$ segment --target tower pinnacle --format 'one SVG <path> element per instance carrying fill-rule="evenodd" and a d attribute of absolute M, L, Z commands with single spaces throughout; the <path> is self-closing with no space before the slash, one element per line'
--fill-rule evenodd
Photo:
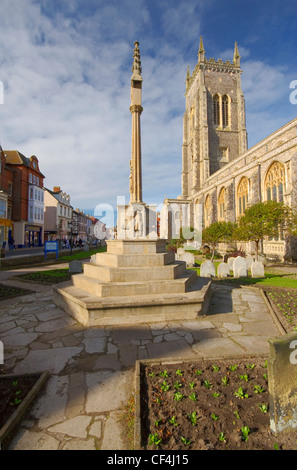
<path fill-rule="evenodd" d="M 234 52 L 233 63 L 235 66 L 240 67 L 240 57 L 237 42 L 235 42 Z"/>
<path fill-rule="evenodd" d="M 205 52 L 203 44 L 202 36 L 200 36 L 200 41 L 198 55 L 198 63 L 206 61 L 205 60 Z"/>
<path fill-rule="evenodd" d="M 140 54 L 139 47 L 139 42 L 135 40 L 134 45 L 133 59 L 132 72 L 132 80 L 142 80 L 141 73 L 142 72 Z"/>

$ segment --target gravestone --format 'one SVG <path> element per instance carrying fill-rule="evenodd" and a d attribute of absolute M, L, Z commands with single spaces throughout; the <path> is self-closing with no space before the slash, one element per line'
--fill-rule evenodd
<path fill-rule="evenodd" d="M 85 243 L 83 247 L 83 251 L 89 251 L 89 244 L 87 243 Z"/>
<path fill-rule="evenodd" d="M 194 253 L 192 253 L 185 251 L 185 249 L 181 247 L 180 246 L 177 250 L 175 258 L 177 260 L 186 262 L 188 268 L 189 267 L 193 267 L 195 264 L 195 258 L 193 254 Z"/>
<path fill-rule="evenodd" d="M 234 261 L 233 266 L 233 271 L 234 277 L 239 277 L 239 272 L 240 268 L 244 268 L 241 270 L 240 276 L 246 276 L 247 274 L 247 267 L 246 263 L 245 258 L 241 257 L 242 256 L 237 256 Z"/>
<path fill-rule="evenodd" d="M 254 262 L 254 260 L 252 256 L 251 255 L 247 255 L 245 259 L 246 261 L 247 269 L 250 270 L 253 262 Z"/>
<path fill-rule="evenodd" d="M 256 261 L 261 261 L 265 267 L 268 263 L 268 262 L 265 256 L 260 254 L 258 256 L 258 260 Z"/>
<path fill-rule="evenodd" d="M 194 253 L 185 252 L 180 256 L 180 260 L 185 261 L 188 268 L 189 267 L 193 267 L 195 264 L 195 258 L 193 254 Z"/>
<path fill-rule="evenodd" d="M 177 249 L 177 255 L 181 255 L 185 253 L 185 249 L 181 247 L 180 247 L 178 248 Z"/>
<path fill-rule="evenodd" d="M 270 428 L 272 433 L 276 435 L 283 431 L 289 431 L 297 427 L 297 334 L 293 332 L 278 338 L 269 339 L 270 352 L 270 356 L 268 360 L 268 375 L 270 419 Z"/>
<path fill-rule="evenodd" d="M 203 277 L 215 277 L 216 274 L 215 270 L 215 266 L 213 262 L 209 260 L 207 260 L 203 262 L 200 267 L 200 276 Z"/>
<path fill-rule="evenodd" d="M 237 273 L 237 277 L 247 277 L 248 275 L 247 268 L 243 266 L 241 266 L 240 268 L 239 266 Z"/>
<path fill-rule="evenodd" d="M 217 271 L 218 277 L 223 278 L 227 278 L 230 273 L 229 263 L 223 262 L 219 264 L 218 267 Z"/>
<path fill-rule="evenodd" d="M 264 266 L 262 262 L 260 261 L 254 261 L 251 266 L 251 274 L 253 278 L 264 277 L 265 277 L 264 270 Z"/>
<path fill-rule="evenodd" d="M 233 266 L 235 258 L 236 257 L 229 257 L 227 261 L 228 264 L 231 271 L 233 271 Z"/>
<path fill-rule="evenodd" d="M 83 271 L 82 265 L 82 261 L 76 260 L 74 260 L 69 263 L 69 273 L 82 273 Z"/>

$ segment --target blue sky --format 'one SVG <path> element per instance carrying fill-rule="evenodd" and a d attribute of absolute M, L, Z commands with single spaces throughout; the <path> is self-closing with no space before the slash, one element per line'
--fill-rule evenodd
<path fill-rule="evenodd" d="M 46 175 L 45 186 L 49 188 L 58 185 L 71 196 L 73 207 L 91 211 L 101 204 L 116 205 L 117 196 L 124 196 L 129 202 L 129 164 L 131 148 L 130 82 L 134 40 L 139 41 L 142 64 L 143 85 L 142 144 L 143 172 L 143 198 L 146 203 L 162 203 L 165 195 L 174 198 L 181 194 L 181 170 L 182 120 L 185 107 L 185 84 L 187 64 L 192 72 L 196 64 L 200 35 L 202 35 L 207 58 L 233 59 L 234 41 L 238 42 L 242 68 L 242 87 L 246 100 L 248 141 L 250 147 L 297 116 L 297 106 L 290 102 L 290 83 L 297 78 L 296 44 L 297 32 L 297 0 L 18 0 L 1 0 L 0 57 L 0 78 L 4 87 L 4 101 L 0 108 L 0 141 L 3 149 L 17 149 L 29 157 L 34 154 L 38 157 L 41 170 Z"/>

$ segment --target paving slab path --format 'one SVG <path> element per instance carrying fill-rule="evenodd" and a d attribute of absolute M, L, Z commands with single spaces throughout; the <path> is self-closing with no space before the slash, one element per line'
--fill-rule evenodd
<path fill-rule="evenodd" d="M 4 372 L 20 373 L 49 371 L 49 379 L 28 413 L 19 425 L 9 446 L 9 450 L 130 450 L 123 434 L 123 426 L 119 418 L 124 414 L 126 404 L 134 391 L 135 360 L 165 358 L 187 359 L 219 357 L 223 355 L 246 356 L 255 354 L 268 355 L 269 351 L 268 339 L 281 334 L 277 324 L 268 309 L 260 291 L 254 288 L 237 288 L 225 285 L 212 287 L 213 293 L 210 309 L 207 315 L 191 321 L 161 322 L 131 326 L 96 327 L 88 328 L 81 325 L 52 302 L 52 287 L 29 285 L 35 288 L 35 293 L 0 302 L 0 338 L 4 346 Z"/>

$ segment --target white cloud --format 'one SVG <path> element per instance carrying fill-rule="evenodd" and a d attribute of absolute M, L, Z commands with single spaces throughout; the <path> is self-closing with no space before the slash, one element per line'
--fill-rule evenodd
<path fill-rule="evenodd" d="M 258 108 L 269 105 L 276 102 L 278 99 L 282 98 L 285 90 L 284 85 L 287 86 L 287 77 L 286 70 L 280 66 L 272 66 L 259 61 L 250 60 L 244 63 L 242 67 L 244 72 L 244 80 L 243 82 L 246 99 L 249 103 L 250 107 L 254 107 Z"/>
<path fill-rule="evenodd" d="M 9 35 L 8 47 L 9 57 L 1 58 L 5 65 L 5 103 L 3 107 L 4 123 L 3 146 L 8 149 L 16 148 L 26 155 L 36 154 L 39 159 L 41 171 L 46 175 L 45 185 L 50 188 L 57 184 L 70 195 L 75 206 L 92 207 L 101 202 L 115 202 L 116 195 L 128 195 L 129 162 L 131 154 L 130 80 L 133 55 L 133 40 L 130 44 L 119 37 L 110 42 L 105 40 L 96 45 L 82 33 L 80 21 L 72 22 L 62 17 L 54 21 L 42 15 L 38 6 L 26 1 L 26 8 L 18 7 L 16 17 L 17 36 L 11 34 L 13 5 L 16 1 L 8 2 L 0 42 L 2 51 L 8 46 L 4 36 Z M 184 102 L 183 96 L 186 67 L 181 58 L 169 44 L 165 44 L 153 58 L 143 55 L 144 88 L 143 92 L 144 110 L 142 120 L 145 193 L 160 198 L 164 196 L 169 177 L 174 186 L 173 193 L 179 192 L 180 176 L 174 166 L 181 151 L 181 121 L 171 118 L 172 113 L 182 114 Z M 107 5 L 100 13 L 99 37 L 101 28 L 107 28 L 113 18 L 113 35 L 124 28 L 130 11 L 121 11 L 122 16 L 117 15 L 113 7 Z M 99 13 L 93 18 L 87 18 L 87 31 L 95 28 Z M 148 22 L 147 13 L 141 14 L 143 23 Z"/>

